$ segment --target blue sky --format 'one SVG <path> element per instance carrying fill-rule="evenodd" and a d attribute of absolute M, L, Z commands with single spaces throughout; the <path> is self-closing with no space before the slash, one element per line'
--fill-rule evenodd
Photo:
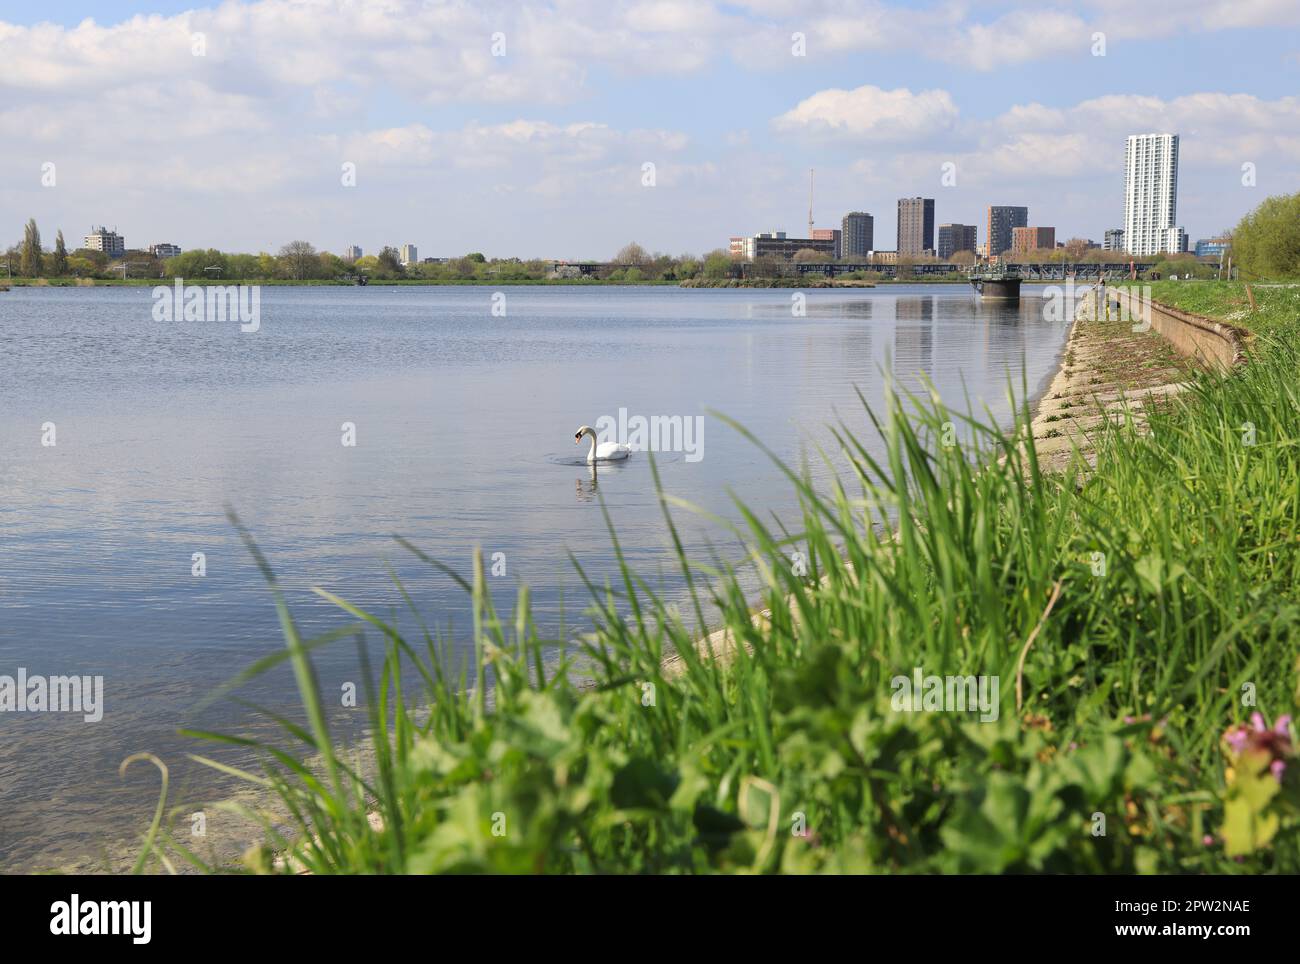
<path fill-rule="evenodd" d="M 816 222 L 833 227 L 848 209 L 874 213 L 878 247 L 893 247 L 895 199 L 918 194 L 936 198 L 937 220 L 981 224 L 987 203 L 1028 203 L 1031 223 L 1054 225 L 1058 236 L 1098 238 L 1121 219 L 1123 137 L 1128 133 L 1170 129 L 1183 137 L 1178 219 L 1195 239 L 1229 226 L 1268 194 L 1300 190 L 1300 6 L 1289 0 L 1153 0 L 1140 6 L 1109 0 L 1069 3 L 891 3 L 872 0 L 766 0 L 720 5 L 676 0 L 434 3 L 274 0 L 200 7 L 184 3 L 56 3 L 40 9 L 0 0 L 0 137 L 0 243 L 16 241 L 26 217 L 36 217 L 44 234 L 82 235 L 93 222 L 115 224 L 131 242 L 271 251 L 300 236 L 328 249 L 415 242 L 423 254 L 606 257 L 628 240 L 675 253 L 725 246 L 728 236 L 772 228 L 804 232 L 808 167 L 817 168 Z M 505 33 L 506 56 L 490 56 L 491 34 Z M 342 165 L 355 164 L 356 187 L 341 185 Z M 956 185 L 940 182 L 944 163 L 956 165 Z M 791 55 L 795 32 L 805 36 L 805 56 Z M 655 185 L 641 183 L 645 163 L 655 164 Z M 196 33 L 206 38 L 201 58 L 189 48 Z M 54 164 L 56 184 L 41 184 L 46 164 Z M 1104 34 L 1105 56 L 1094 56 L 1097 34 Z M 1254 184 L 1243 183 L 1243 165 L 1253 165 Z"/>

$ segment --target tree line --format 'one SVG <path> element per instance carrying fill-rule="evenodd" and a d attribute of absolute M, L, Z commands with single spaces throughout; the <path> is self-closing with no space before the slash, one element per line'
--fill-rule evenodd
<path fill-rule="evenodd" d="M 28 220 L 20 242 L 9 247 L 3 256 L 8 275 L 31 278 L 183 277 L 240 280 L 282 280 L 297 281 L 343 279 L 364 275 L 375 280 L 407 280 L 479 282 L 545 280 L 553 277 L 553 261 L 487 258 L 478 251 L 454 258 L 403 265 L 394 246 L 352 262 L 299 239 L 282 246 L 277 253 L 241 254 L 203 248 L 185 251 L 175 258 L 157 259 L 146 250 L 131 249 L 115 260 L 102 252 L 81 248 L 69 251 L 60 230 L 50 251 L 45 249 L 35 219 Z M 1246 279 L 1300 278 L 1300 195 L 1270 197 L 1243 218 L 1233 231 L 1223 233 L 1231 238 L 1231 255 Z M 727 250 L 717 248 L 703 255 L 651 253 L 634 241 L 622 247 L 596 275 L 599 279 L 629 282 L 679 281 L 697 278 L 722 279 L 736 275 L 738 266 Z M 1083 239 L 1073 238 L 1060 248 L 1004 256 L 1010 261 L 1107 261 L 1124 257 L 1121 253 L 1089 248 Z M 1167 255 L 1157 268 L 1172 273 L 1213 276 L 1214 270 L 1189 255 Z M 788 271 L 790 262 L 774 258 L 759 258 L 749 268 L 750 275 L 776 277 Z M 899 258 L 900 276 L 913 265 L 938 259 L 931 257 Z M 797 252 L 793 261 L 830 260 L 825 255 L 809 250 Z M 958 252 L 949 261 L 967 264 L 975 259 L 972 252 Z"/>
<path fill-rule="evenodd" d="M 276 280 L 299 281 L 347 279 L 362 276 L 378 281 L 395 280 L 468 282 L 547 280 L 554 276 L 552 260 L 511 258 L 487 259 L 481 252 L 403 265 L 397 248 L 387 245 L 377 254 L 350 260 L 317 248 L 308 241 L 296 240 L 282 246 L 276 254 L 265 252 L 254 254 L 224 252 L 214 248 L 186 250 L 176 257 L 161 259 L 142 249 L 129 249 L 119 257 L 87 248 L 68 250 L 61 230 L 51 251 L 44 248 L 38 226 L 33 218 L 25 226 L 22 240 L 3 253 L 7 273 L 17 277 L 106 279 L 114 277 L 168 278 L 173 277 L 231 280 Z M 721 248 L 700 257 L 690 254 L 675 256 L 650 252 L 634 242 L 624 246 L 595 276 L 599 279 L 630 282 L 683 280 L 696 277 L 727 278 L 734 263 Z"/>

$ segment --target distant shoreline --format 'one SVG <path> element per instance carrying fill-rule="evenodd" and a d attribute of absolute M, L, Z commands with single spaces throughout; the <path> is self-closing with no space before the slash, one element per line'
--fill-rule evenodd
<path fill-rule="evenodd" d="M 461 286 L 484 287 L 527 286 L 610 287 L 669 287 L 731 289 L 792 288 L 866 288 L 885 285 L 966 285 L 965 279 L 933 279 L 929 278 L 899 279 L 881 278 L 868 281 L 827 284 L 824 279 L 687 279 L 690 283 L 675 281 L 623 281 L 600 279 L 528 279 L 495 280 L 471 279 L 446 280 L 412 279 L 371 280 L 365 285 L 333 280 L 235 279 L 180 278 L 187 285 L 211 286 L 254 285 L 270 287 L 356 287 Z M 72 278 L 17 278 L 0 280 L 0 287 L 27 288 L 152 287 L 173 285 L 177 278 L 90 279 Z"/>
<path fill-rule="evenodd" d="M 495 280 L 467 279 L 447 280 L 411 279 L 369 280 L 365 286 L 346 281 L 318 279 L 293 280 L 277 279 L 234 279 L 180 278 L 185 284 L 205 286 L 254 285 L 270 287 L 318 287 L 461 286 L 493 287 L 529 285 L 550 286 L 678 286 L 678 281 L 644 281 L 632 282 L 592 279 L 505 279 Z M 178 279 L 174 277 L 158 278 L 96 279 L 61 278 L 17 278 L 0 281 L 0 286 L 36 288 L 140 287 L 171 286 Z"/>

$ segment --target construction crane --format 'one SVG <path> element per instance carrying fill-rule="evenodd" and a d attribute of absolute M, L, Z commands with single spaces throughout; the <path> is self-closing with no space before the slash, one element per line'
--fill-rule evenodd
<path fill-rule="evenodd" d="M 809 203 L 808 226 L 808 237 L 812 238 L 814 229 L 813 206 L 813 189 L 815 169 L 810 168 L 810 188 Z"/>

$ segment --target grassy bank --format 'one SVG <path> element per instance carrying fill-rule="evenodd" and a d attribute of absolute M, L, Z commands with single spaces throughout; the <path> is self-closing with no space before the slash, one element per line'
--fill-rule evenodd
<path fill-rule="evenodd" d="M 1248 295 L 1246 283 L 1240 282 L 1193 281 L 1161 281 L 1148 283 L 1153 299 L 1176 308 L 1231 323 L 1257 333 L 1265 333 L 1295 325 L 1300 317 L 1300 281 L 1293 286 L 1286 285 L 1252 284 Z"/>
<path fill-rule="evenodd" d="M 743 510 L 748 559 L 677 559 L 696 600 L 681 614 L 626 565 L 618 585 L 592 586 L 582 678 L 532 631 L 526 589 L 509 615 L 492 610 L 481 563 L 462 577 L 429 562 L 436 576 L 456 579 L 474 599 L 474 665 L 458 673 L 437 641 L 325 594 L 369 632 L 377 674 L 369 691 L 376 749 L 373 768 L 361 774 L 333 748 L 310 665 L 311 641 L 301 638 L 266 566 L 309 725 L 286 727 L 283 747 L 254 744 L 266 767 L 245 777 L 277 795 L 294 816 L 290 830 L 268 824 L 266 845 L 247 854 L 247 868 L 271 871 L 275 851 L 313 872 L 1222 872 L 1300 871 L 1300 762 L 1291 757 L 1300 623 L 1300 401 L 1296 380 L 1300 315 L 1282 293 L 1259 310 L 1253 362 L 1230 376 L 1197 375 L 1192 387 L 1150 414 L 1143 434 L 1121 424 L 1100 431 L 1096 470 L 1084 476 L 1042 474 L 1023 406 L 1010 433 L 976 419 L 971 446 L 943 445 L 954 415 L 925 398 L 862 414 L 840 429 L 839 484 L 814 491 L 802 473 L 782 465 L 804 508 L 797 533 L 775 532 L 759 506 Z M 999 682 L 990 712 L 905 706 L 897 679 L 970 674 Z M 700 659 L 694 644 L 721 621 L 738 642 L 733 659 Z M 758 621 L 735 573 L 743 565 L 760 574 L 767 617 Z M 1179 286 L 1179 296 L 1203 298 L 1202 310 L 1229 312 L 1234 290 Z M 690 523 L 691 508 L 663 493 L 665 532 Z M 869 431 L 882 435 L 887 455 L 878 462 L 856 441 Z M 675 649 L 683 657 L 670 674 L 663 661 Z"/>

